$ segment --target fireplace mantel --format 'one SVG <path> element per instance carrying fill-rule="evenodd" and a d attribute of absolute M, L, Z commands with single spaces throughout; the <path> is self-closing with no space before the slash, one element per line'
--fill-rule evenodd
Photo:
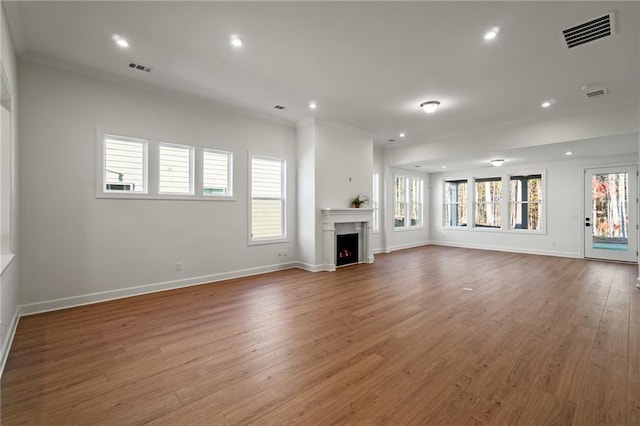
<path fill-rule="evenodd" d="M 336 267 L 336 224 L 352 224 L 354 229 L 359 235 L 359 263 L 373 263 L 374 259 L 371 243 L 371 230 L 373 214 L 373 209 L 367 208 L 321 208 L 323 219 L 323 258 L 324 269 L 328 271 L 335 271 Z"/>

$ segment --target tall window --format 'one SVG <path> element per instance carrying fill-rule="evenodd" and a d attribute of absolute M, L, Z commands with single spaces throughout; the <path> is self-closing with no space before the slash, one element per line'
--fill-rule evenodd
<path fill-rule="evenodd" d="M 541 210 L 543 189 L 542 184 L 542 177 L 539 173 L 535 175 L 521 176 L 510 176 L 510 229 L 542 230 L 541 215 Z"/>
<path fill-rule="evenodd" d="M 147 173 L 146 169 L 147 163 L 147 141 L 140 139 L 130 138 L 112 135 L 104 135 L 104 190 L 108 192 L 123 192 L 147 193 Z"/>
<path fill-rule="evenodd" d="M 502 182 L 499 176 L 494 178 L 489 178 L 477 179 L 475 182 L 475 227 L 501 228 L 501 212 L 502 190 Z"/>
<path fill-rule="evenodd" d="M 228 152 L 205 149 L 203 151 L 203 195 L 210 196 L 232 196 L 232 153 Z"/>
<path fill-rule="evenodd" d="M 401 228 L 421 227 L 423 223 L 423 179 L 403 176 L 396 176 L 394 190 L 394 228 Z"/>
<path fill-rule="evenodd" d="M 379 190 L 379 173 L 373 173 L 373 191 L 372 198 L 373 218 L 373 222 L 372 227 L 374 232 L 379 231 L 379 199 L 380 195 Z"/>
<path fill-rule="evenodd" d="M 284 160 L 257 156 L 251 156 L 251 222 L 250 226 L 251 238 L 252 242 L 266 241 L 285 238 L 285 198 L 286 164 Z"/>
<path fill-rule="evenodd" d="M 445 204 L 444 208 L 445 214 L 445 226 L 458 226 L 462 227 L 467 226 L 467 196 L 468 184 L 467 180 L 457 180 L 453 181 L 445 181 Z"/>
<path fill-rule="evenodd" d="M 164 194 L 193 194 L 193 147 L 189 146 L 169 144 L 160 144 L 159 149 L 159 193 Z"/>

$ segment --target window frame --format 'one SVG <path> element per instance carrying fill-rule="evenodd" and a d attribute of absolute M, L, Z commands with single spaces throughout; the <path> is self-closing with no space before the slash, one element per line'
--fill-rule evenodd
<path fill-rule="evenodd" d="M 470 198 L 469 196 L 471 185 L 470 180 L 465 178 L 466 179 L 444 179 L 442 187 L 443 191 L 443 212 L 442 217 L 443 221 L 443 225 L 445 228 L 462 229 L 470 227 L 469 222 L 469 202 Z M 458 185 L 462 183 L 467 184 L 466 193 L 466 203 L 462 203 L 457 201 L 453 202 L 447 199 L 447 194 L 446 187 L 448 183 L 455 183 Z M 446 222 L 446 212 L 447 206 L 456 206 L 455 211 L 456 212 L 455 216 L 457 219 L 457 206 L 465 204 L 466 212 L 466 223 L 463 225 L 452 225 Z"/>
<path fill-rule="evenodd" d="M 546 234 L 546 224 L 547 220 L 546 215 L 546 169 L 538 172 L 528 172 L 515 174 L 515 173 L 507 175 L 507 180 L 509 183 L 509 190 L 507 202 L 507 213 L 509 220 L 506 226 L 506 231 L 514 233 L 541 234 Z M 541 196 L 541 200 L 539 203 L 540 221 L 541 225 L 539 230 L 531 229 L 527 229 L 511 228 L 510 223 L 510 211 L 511 205 L 519 202 L 511 202 L 511 177 L 530 177 L 532 176 L 540 176 L 542 187 Z M 529 204 L 528 200 L 526 204 Z"/>
<path fill-rule="evenodd" d="M 287 191 L 287 182 L 288 174 L 287 165 L 288 161 L 287 158 L 269 154 L 253 153 L 248 153 L 248 180 L 247 182 L 248 212 L 247 216 L 248 220 L 248 231 L 247 235 L 248 241 L 248 245 L 261 245 L 283 243 L 289 242 L 288 236 Z M 253 174 L 253 169 L 252 164 L 254 158 L 258 158 L 268 160 L 281 162 L 281 194 L 282 214 L 281 218 L 282 230 L 282 235 L 277 237 L 271 237 L 253 238 L 252 232 L 253 224 L 253 217 L 252 213 L 253 205 L 253 184 L 252 180 Z"/>
<path fill-rule="evenodd" d="M 195 164 L 195 147 L 191 145 L 182 144 L 159 141 L 158 144 L 158 160 L 157 164 L 158 168 L 157 193 L 162 196 L 191 196 L 195 195 L 195 172 L 194 168 Z M 160 189 L 160 184 L 162 171 L 160 169 L 160 161 L 161 149 L 164 147 L 179 149 L 187 149 L 189 152 L 189 190 L 187 193 L 177 192 L 162 192 Z"/>
<path fill-rule="evenodd" d="M 420 177 L 410 174 L 394 173 L 393 178 L 393 203 L 392 207 L 393 211 L 393 231 L 407 231 L 424 229 L 424 177 Z M 405 216 L 404 225 L 400 226 L 396 226 L 395 214 L 397 201 L 398 199 L 396 191 L 397 185 L 397 179 L 404 179 L 404 199 L 402 204 L 406 205 L 405 212 Z M 420 201 L 416 203 L 410 198 L 410 185 L 412 180 L 418 181 L 420 186 L 419 191 L 419 197 Z M 419 216 L 420 220 L 419 224 L 411 225 L 411 209 L 414 204 L 420 204 L 420 209 Z"/>
<path fill-rule="evenodd" d="M 504 212 L 504 203 L 505 199 L 504 194 L 504 180 L 502 176 L 489 176 L 491 177 L 475 178 L 473 182 L 473 227 L 481 229 L 491 229 L 496 230 L 504 228 L 504 222 L 503 218 Z M 500 220 L 500 226 L 479 225 L 477 221 L 478 204 L 489 205 L 487 204 L 497 205 L 500 209 L 500 215 L 498 216 Z M 477 184 L 487 182 L 500 182 L 500 197 L 499 201 L 477 201 Z"/>
<path fill-rule="evenodd" d="M 101 186 L 102 190 L 105 194 L 116 194 L 126 196 L 143 196 L 149 193 L 149 175 L 148 171 L 149 155 L 149 143 L 148 139 L 117 135 L 113 133 L 104 133 L 102 137 L 102 170 L 101 174 L 102 178 Z M 106 188 L 107 184 L 107 173 L 109 172 L 107 168 L 107 157 L 106 153 L 107 147 L 107 138 L 132 143 L 140 143 L 143 147 L 143 162 L 142 166 L 143 172 L 142 176 L 143 180 L 143 188 L 141 192 L 117 190 L 110 190 Z"/>
<path fill-rule="evenodd" d="M 202 148 L 201 153 L 202 151 L 201 162 L 201 175 L 202 175 L 200 180 L 201 186 L 199 195 L 209 198 L 213 197 L 228 198 L 233 197 L 233 152 L 229 151 L 222 150 L 209 148 Z M 220 194 L 204 194 L 204 161 L 206 152 L 209 152 L 219 154 L 223 154 L 227 156 L 227 194 L 222 195 Z"/>
<path fill-rule="evenodd" d="M 380 172 L 375 171 L 372 176 L 372 233 L 380 233 L 380 208 L 379 204 L 380 196 Z"/>
<path fill-rule="evenodd" d="M 208 150 L 234 153 L 233 152 L 210 147 L 203 147 L 190 144 L 178 143 L 158 138 L 136 135 L 129 131 L 124 131 L 96 128 L 96 148 L 95 187 L 97 199 L 123 199 L 158 200 L 233 202 L 237 201 L 233 195 L 228 196 L 198 195 L 202 190 L 203 176 L 202 172 L 203 150 Z M 105 183 L 105 167 L 106 163 L 105 146 L 105 139 L 106 135 L 125 140 L 143 140 L 147 142 L 145 157 L 145 167 L 146 193 L 123 191 L 107 191 Z M 192 189 L 191 194 L 172 194 L 159 192 L 159 156 L 160 144 L 192 147 L 191 183 Z M 232 159 L 229 174 L 229 180 L 233 182 L 232 169 Z"/>

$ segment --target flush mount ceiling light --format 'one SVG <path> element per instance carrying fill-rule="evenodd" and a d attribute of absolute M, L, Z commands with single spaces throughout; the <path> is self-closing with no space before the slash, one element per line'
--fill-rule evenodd
<path fill-rule="evenodd" d="M 496 38 L 500 31 L 500 28 L 498 27 L 493 27 L 484 34 L 483 38 L 486 40 L 492 40 Z"/>
<path fill-rule="evenodd" d="M 420 106 L 423 110 L 425 113 L 430 114 L 434 113 L 438 108 L 440 106 L 440 102 L 438 101 L 426 101 L 428 102 L 423 102 Z"/>
<path fill-rule="evenodd" d="M 243 46 L 243 41 L 239 36 L 234 34 L 230 36 L 230 42 L 232 46 L 238 48 Z"/>
<path fill-rule="evenodd" d="M 491 160 L 490 163 L 495 167 L 499 167 L 503 164 L 505 160 L 503 159 L 494 159 L 496 160 Z"/>
<path fill-rule="evenodd" d="M 552 99 L 544 101 L 541 105 L 542 108 L 548 108 L 555 104 L 555 99 Z"/>
<path fill-rule="evenodd" d="M 112 36 L 112 38 L 117 45 L 122 48 L 127 48 L 130 46 L 129 45 L 128 41 L 124 38 L 117 34 L 116 34 Z"/>
<path fill-rule="evenodd" d="M 313 110 L 317 109 L 317 105 L 316 101 L 310 101 L 309 106 L 309 108 Z"/>

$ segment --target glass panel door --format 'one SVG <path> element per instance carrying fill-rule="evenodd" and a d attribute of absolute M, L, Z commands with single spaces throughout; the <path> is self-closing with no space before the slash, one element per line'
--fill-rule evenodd
<path fill-rule="evenodd" d="M 595 169 L 586 169 L 585 174 L 585 219 L 584 223 L 585 237 L 585 257 L 601 259 L 633 262 L 637 261 L 636 175 L 637 166 Z"/>

